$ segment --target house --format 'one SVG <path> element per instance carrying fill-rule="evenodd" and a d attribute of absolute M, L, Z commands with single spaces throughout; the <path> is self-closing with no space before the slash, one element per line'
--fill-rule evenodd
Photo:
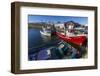
<path fill-rule="evenodd" d="M 76 26 L 75 22 L 71 21 L 67 21 L 69 22 L 65 22 L 65 27 L 69 29 L 71 29 L 75 27 Z"/>

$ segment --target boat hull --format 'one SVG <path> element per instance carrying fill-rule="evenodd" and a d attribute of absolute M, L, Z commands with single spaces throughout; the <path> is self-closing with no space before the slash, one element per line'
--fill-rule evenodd
<path fill-rule="evenodd" d="M 51 34 L 46 32 L 40 31 L 41 35 L 47 36 L 51 36 Z"/>
<path fill-rule="evenodd" d="M 81 46 L 85 44 L 83 43 L 85 43 L 87 39 L 86 36 L 76 36 L 72 37 L 66 36 L 58 32 L 56 32 L 56 35 L 61 39 L 67 42 L 71 42 L 71 43 Z"/>

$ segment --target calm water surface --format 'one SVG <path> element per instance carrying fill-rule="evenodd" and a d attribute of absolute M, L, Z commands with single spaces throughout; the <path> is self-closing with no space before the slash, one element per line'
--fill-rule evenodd
<path fill-rule="evenodd" d="M 54 38 L 48 37 L 41 35 L 40 30 L 41 29 L 37 29 L 31 28 L 33 29 L 28 29 L 28 49 L 29 53 L 33 53 L 34 52 L 39 51 L 44 48 L 47 48 L 53 46 L 59 42 L 60 40 L 58 38 Z"/>

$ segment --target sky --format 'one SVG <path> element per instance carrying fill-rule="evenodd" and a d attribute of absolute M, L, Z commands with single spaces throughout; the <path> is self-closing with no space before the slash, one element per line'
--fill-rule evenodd
<path fill-rule="evenodd" d="M 53 22 L 54 23 L 61 22 L 61 23 L 69 21 L 73 21 L 81 24 L 84 25 L 88 24 L 88 18 L 86 17 L 81 17 L 67 16 L 53 16 L 39 15 L 28 15 L 28 23 L 32 23 L 41 22 Z"/>

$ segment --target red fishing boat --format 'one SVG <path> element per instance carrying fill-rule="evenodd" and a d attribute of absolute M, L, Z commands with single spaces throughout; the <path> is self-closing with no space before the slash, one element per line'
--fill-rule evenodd
<path fill-rule="evenodd" d="M 86 42 L 87 38 L 87 37 L 83 35 L 78 36 L 74 36 L 70 37 L 72 36 L 67 36 L 62 34 L 58 32 L 56 32 L 56 35 L 61 39 L 67 42 L 71 42 L 72 43 L 80 46 L 84 44 Z"/>

